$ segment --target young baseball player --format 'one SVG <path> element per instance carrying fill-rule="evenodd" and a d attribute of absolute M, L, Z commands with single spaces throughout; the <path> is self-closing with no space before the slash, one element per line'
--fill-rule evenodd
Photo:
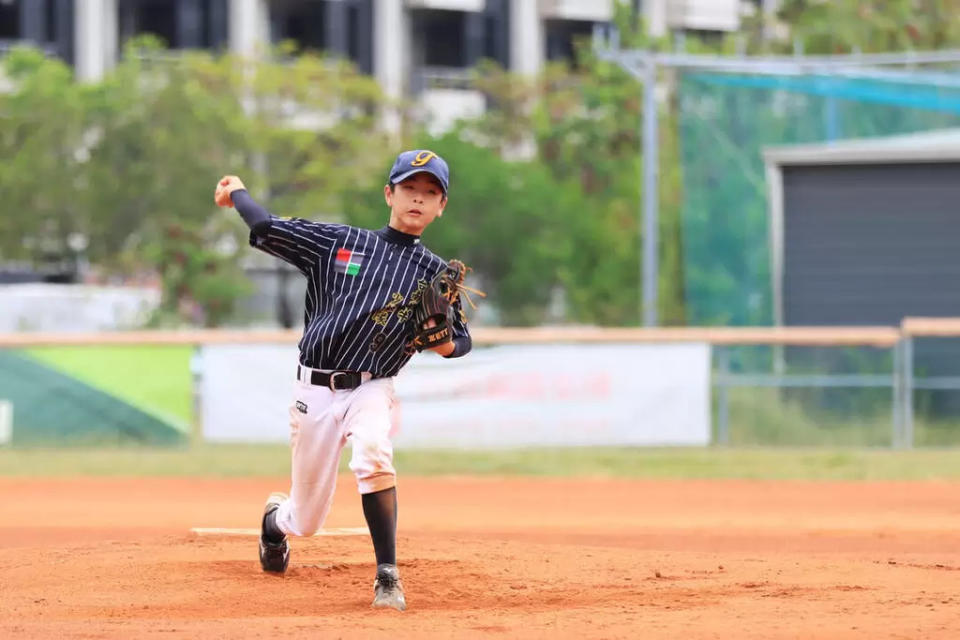
<path fill-rule="evenodd" d="M 220 207 L 234 206 L 250 228 L 250 245 L 295 265 L 307 279 L 306 306 L 293 401 L 289 411 L 291 429 L 292 479 L 289 497 L 280 493 L 270 494 L 263 512 L 259 550 L 263 570 L 282 573 L 289 563 L 288 535 L 310 536 L 322 526 L 332 503 L 342 447 L 349 441 L 353 448 L 349 467 L 355 475 L 377 562 L 373 606 L 405 610 L 405 598 L 396 563 L 397 492 L 390 437 L 398 426 L 393 379 L 415 352 L 428 348 L 447 358 L 463 356 L 471 350 L 471 340 L 457 299 L 446 327 L 411 325 L 413 311 L 425 289 L 448 264 L 421 244 L 420 234 L 443 212 L 448 201 L 449 173 L 446 162 L 430 150 L 401 152 L 393 166 L 383 193 L 390 210 L 389 224 L 378 230 L 274 217 L 252 199 L 238 176 L 224 176 L 217 185 L 214 199 Z"/>

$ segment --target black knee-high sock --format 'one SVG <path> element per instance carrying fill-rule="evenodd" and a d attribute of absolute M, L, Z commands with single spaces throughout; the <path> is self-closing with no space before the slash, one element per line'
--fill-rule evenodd
<path fill-rule="evenodd" d="M 396 537 L 397 515 L 398 509 L 396 487 L 373 493 L 362 495 L 362 502 L 363 510 L 371 536 L 378 565 L 383 564 L 396 564 Z"/>
<path fill-rule="evenodd" d="M 285 535 L 276 524 L 276 509 L 264 517 L 263 535 L 268 541 L 277 544 L 281 543 L 284 539 Z"/>

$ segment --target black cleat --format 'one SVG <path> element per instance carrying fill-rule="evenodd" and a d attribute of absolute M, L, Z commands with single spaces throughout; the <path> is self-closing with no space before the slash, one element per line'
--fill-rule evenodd
<path fill-rule="evenodd" d="M 377 566 L 377 573 L 374 585 L 375 595 L 372 605 L 373 608 L 392 608 L 403 612 L 406 607 L 404 592 L 397 567 L 391 564 L 382 564 Z"/>
<path fill-rule="evenodd" d="M 261 566 L 264 571 L 275 573 L 284 573 L 288 567 L 290 551 L 286 536 L 279 542 L 271 542 L 265 536 L 264 526 L 267 516 L 276 511 L 281 503 L 288 498 L 285 494 L 277 492 L 271 494 L 267 500 L 263 513 L 259 543 L 259 555 Z"/>

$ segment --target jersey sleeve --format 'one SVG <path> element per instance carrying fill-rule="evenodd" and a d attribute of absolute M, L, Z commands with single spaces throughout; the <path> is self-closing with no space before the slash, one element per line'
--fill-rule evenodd
<path fill-rule="evenodd" d="M 471 351 L 472 347 L 472 341 L 467 324 L 465 315 L 462 309 L 462 302 L 459 298 L 454 305 L 452 314 L 453 320 L 451 325 L 452 337 L 455 347 L 454 351 L 446 357 L 451 358 L 461 357 Z"/>
<path fill-rule="evenodd" d="M 251 231 L 249 241 L 251 246 L 283 260 L 294 266 L 305 274 L 309 273 L 321 262 L 327 259 L 336 243 L 337 237 L 336 225 L 317 223 L 297 218 L 283 218 L 271 216 L 268 224 L 262 224 Z"/>
<path fill-rule="evenodd" d="M 453 307 L 453 318 L 452 329 L 454 337 L 460 337 L 469 336 L 469 331 L 467 326 L 466 317 L 462 308 L 462 301 L 458 298 Z"/>

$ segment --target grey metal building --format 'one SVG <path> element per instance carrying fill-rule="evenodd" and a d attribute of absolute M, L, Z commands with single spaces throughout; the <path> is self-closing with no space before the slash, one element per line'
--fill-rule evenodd
<path fill-rule="evenodd" d="M 960 129 L 883 138 L 775 148 L 766 151 L 770 211 L 771 265 L 775 323 L 781 325 L 898 325 L 905 316 L 960 316 L 960 258 L 956 238 L 960 236 Z"/>
<path fill-rule="evenodd" d="M 898 326 L 905 317 L 960 317 L 960 252 L 957 248 L 960 226 L 960 130 L 952 129 L 892 137 L 773 148 L 765 152 L 769 194 L 771 263 L 775 323 L 779 325 Z M 960 342 L 954 339 L 931 337 L 913 340 L 910 375 L 955 378 L 960 375 Z M 925 407 L 931 416 L 954 417 L 960 414 L 960 396 L 954 387 L 914 384 L 922 395 L 909 399 Z M 842 362 L 844 368 L 868 366 L 861 352 L 859 361 L 834 352 L 829 362 Z M 803 354 L 793 353 L 794 359 L 803 359 Z"/>

